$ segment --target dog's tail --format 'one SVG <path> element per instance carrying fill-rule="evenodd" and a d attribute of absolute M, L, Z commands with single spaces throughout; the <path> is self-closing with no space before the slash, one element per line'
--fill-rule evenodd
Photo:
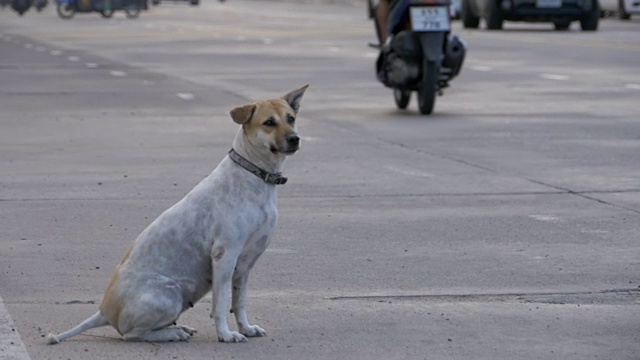
<path fill-rule="evenodd" d="M 98 327 L 109 325 L 109 323 L 103 316 L 99 310 L 98 312 L 93 315 L 72 329 L 57 335 L 50 333 L 46 336 L 47 344 L 57 344 L 62 341 L 66 339 L 79 334 L 87 330 Z"/>

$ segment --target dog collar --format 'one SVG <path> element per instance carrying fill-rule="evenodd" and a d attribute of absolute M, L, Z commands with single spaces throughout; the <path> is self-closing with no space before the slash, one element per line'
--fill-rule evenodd
<path fill-rule="evenodd" d="M 246 170 L 250 172 L 260 178 L 267 183 L 275 185 L 282 185 L 286 183 L 288 179 L 285 177 L 283 177 L 281 173 L 270 173 L 263 169 L 252 163 L 248 160 L 240 155 L 232 148 L 228 154 L 231 160 Z"/>

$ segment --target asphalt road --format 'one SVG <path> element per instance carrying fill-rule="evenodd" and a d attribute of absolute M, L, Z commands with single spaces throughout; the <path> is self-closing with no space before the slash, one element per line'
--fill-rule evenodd
<path fill-rule="evenodd" d="M 327 5 L 235 0 L 224 3 L 210 2 L 196 8 L 181 4 L 163 4 L 130 21 L 122 13 L 107 21 L 94 14 L 78 14 L 69 22 L 57 18 L 51 5 L 41 14 L 31 11 L 21 19 L 7 9 L 0 11 L 0 294 L 0 359 L 507 359 L 640 359 L 640 71 L 640 21 L 603 20 L 599 32 L 554 32 L 550 24 L 508 24 L 503 32 L 457 30 L 470 48 L 462 74 L 436 103 L 434 116 L 418 116 L 415 100 L 408 111 L 395 111 L 391 93 L 374 80 L 373 65 L 376 54 L 365 45 L 374 39 L 364 8 L 346 4 Z M 268 336 L 241 344 L 217 344 L 208 297 L 182 316 L 182 322 L 200 330 L 189 343 L 123 343 L 112 328 L 96 329 L 56 346 L 45 346 L 43 335 L 68 329 L 95 312 L 110 275 L 134 238 L 162 211 L 180 199 L 226 155 L 236 129 L 227 111 L 250 100 L 278 96 L 307 83 L 311 84 L 303 101 L 300 121 L 303 149 L 286 163 L 287 184 L 280 189 L 280 223 L 273 243 L 252 274 L 249 305 L 251 319 L 267 330 Z"/>

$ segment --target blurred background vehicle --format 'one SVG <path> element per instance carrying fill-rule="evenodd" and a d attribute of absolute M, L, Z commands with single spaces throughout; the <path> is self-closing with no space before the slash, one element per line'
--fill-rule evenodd
<path fill-rule="evenodd" d="M 478 28 L 481 19 L 485 20 L 487 29 L 492 30 L 502 29 L 504 21 L 549 22 L 553 23 L 556 30 L 568 30 L 572 21 L 579 21 L 582 29 L 586 31 L 595 31 L 598 27 L 600 12 L 598 0 L 462 0 L 461 19 L 465 28 Z"/>
<path fill-rule="evenodd" d="M 616 14 L 618 18 L 624 20 L 630 20 L 632 15 L 640 16 L 640 0 L 600 0 L 601 10 L 606 13 L 611 13 Z"/>
<path fill-rule="evenodd" d="M 166 1 L 175 2 L 187 2 L 192 6 L 198 6 L 200 2 L 199 0 L 164 0 L 166 3 Z M 161 0 L 152 0 L 152 4 L 157 6 L 158 5 L 161 3 Z"/>
<path fill-rule="evenodd" d="M 461 0 L 453 0 L 451 1 L 452 11 L 452 17 L 455 19 L 460 19 L 461 13 Z"/>
<path fill-rule="evenodd" d="M 57 6 L 57 12 L 60 18 L 69 19 L 73 17 L 77 12 L 82 13 L 99 12 L 103 18 L 110 18 L 116 10 L 123 10 L 128 18 L 135 18 L 139 16 L 141 9 L 147 9 L 146 0 L 56 0 Z"/>

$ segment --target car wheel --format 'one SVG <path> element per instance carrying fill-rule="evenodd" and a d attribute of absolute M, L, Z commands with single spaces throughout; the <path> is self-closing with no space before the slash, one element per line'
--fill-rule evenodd
<path fill-rule="evenodd" d="M 628 20 L 632 17 L 631 16 L 626 10 L 624 6 L 624 0 L 618 0 L 618 18 L 622 20 Z"/>
<path fill-rule="evenodd" d="M 592 8 L 585 14 L 583 16 L 580 20 L 581 26 L 582 31 L 596 31 L 598 27 L 600 11 L 599 6 L 597 0 L 592 0 Z"/>
<path fill-rule="evenodd" d="M 462 0 L 461 9 L 461 17 L 464 28 L 475 29 L 479 28 L 480 18 L 474 15 L 471 9 L 470 0 Z"/>
<path fill-rule="evenodd" d="M 554 24 L 555 30 L 561 31 L 568 30 L 571 24 L 571 22 L 567 20 L 557 20 L 559 21 L 554 21 Z"/>
<path fill-rule="evenodd" d="M 486 21 L 487 29 L 492 30 L 501 30 L 503 26 L 503 16 L 501 10 L 498 6 L 497 1 L 489 1 L 489 8 L 487 12 Z"/>
<path fill-rule="evenodd" d="M 107 19 L 112 17 L 114 13 L 114 10 L 110 9 L 112 10 L 102 10 L 101 9 L 100 14 L 103 18 Z"/>

